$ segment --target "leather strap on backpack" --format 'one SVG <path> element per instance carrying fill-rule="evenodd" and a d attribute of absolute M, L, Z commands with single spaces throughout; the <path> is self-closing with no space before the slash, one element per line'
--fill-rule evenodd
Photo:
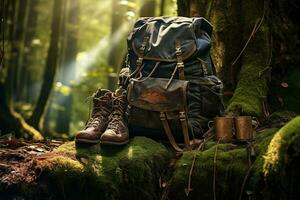
<path fill-rule="evenodd" d="M 186 113 L 185 111 L 181 111 L 180 113 L 179 111 L 179 117 L 181 124 L 184 138 L 184 142 L 187 150 L 190 150 L 190 141 L 189 136 L 188 125 Z"/>
<path fill-rule="evenodd" d="M 175 45 L 176 52 L 177 64 L 173 72 L 171 77 L 166 86 L 165 89 L 167 89 L 174 77 L 177 70 L 178 70 L 179 77 L 180 81 L 185 79 L 184 74 L 184 66 L 180 42 L 179 40 L 176 40 Z M 184 138 L 185 147 L 188 151 L 190 148 L 190 141 L 189 136 L 188 123 L 186 113 L 187 107 L 179 112 L 179 118 L 182 128 L 182 130 Z M 166 134 L 171 144 L 175 150 L 180 152 L 183 151 L 178 145 L 175 140 L 173 135 L 166 117 L 166 113 L 162 112 L 161 111 L 160 118 L 161 120 Z M 186 94 L 186 91 L 183 92 Z"/>
<path fill-rule="evenodd" d="M 143 62 L 144 56 L 146 45 L 149 39 L 149 36 L 145 36 L 143 39 L 143 41 L 141 47 L 139 49 L 139 56 L 136 62 L 137 64 L 136 63 L 137 69 L 137 75 L 141 72 L 142 68 L 142 64 Z"/>
<path fill-rule="evenodd" d="M 171 130 L 169 124 L 167 120 L 166 113 L 162 112 L 160 112 L 160 120 L 161 120 L 166 134 L 168 138 L 170 143 L 175 150 L 179 152 L 181 152 L 184 150 L 180 148 L 176 142 Z"/>
<path fill-rule="evenodd" d="M 184 65 L 182 56 L 181 45 L 179 40 L 176 40 L 175 45 L 176 52 L 177 64 L 178 71 L 179 77 L 180 80 L 184 80 L 185 79 L 184 74 Z"/>
<path fill-rule="evenodd" d="M 179 118 L 181 123 L 186 149 L 190 150 L 190 143 L 188 127 L 188 123 L 186 113 L 187 108 L 185 108 L 185 109 L 179 112 Z M 184 72 L 184 65 L 182 56 L 181 45 L 179 40 L 176 40 L 175 43 L 176 55 L 177 61 L 177 65 L 179 77 L 180 80 L 184 80 L 185 79 Z M 186 91 L 185 92 L 186 94 Z"/>

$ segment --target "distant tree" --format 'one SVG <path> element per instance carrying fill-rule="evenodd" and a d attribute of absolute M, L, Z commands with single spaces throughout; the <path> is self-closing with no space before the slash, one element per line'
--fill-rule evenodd
<path fill-rule="evenodd" d="M 13 95 L 16 100 L 20 100 L 20 88 L 19 90 L 21 83 L 20 81 L 21 77 L 21 64 L 23 59 L 24 51 L 24 41 L 26 33 L 28 14 L 30 0 L 23 0 L 21 1 L 16 1 L 16 10 L 14 18 L 15 18 L 13 23 L 15 23 L 14 29 L 12 31 L 12 39 L 11 44 L 12 46 L 11 51 L 10 64 L 11 70 L 13 70 L 12 76 L 13 76 L 11 80 L 12 82 L 12 86 L 15 92 Z"/>
<path fill-rule="evenodd" d="M 28 119 L 28 123 L 35 127 L 35 128 L 39 129 L 39 123 L 44 113 L 45 108 L 51 91 L 53 85 L 57 67 L 58 63 L 59 42 L 61 23 L 62 0 L 54 0 L 54 2 L 52 14 L 51 35 L 50 44 L 46 61 L 45 71 L 44 71 L 42 87 L 39 96 L 37 103 L 30 118 Z"/>
<path fill-rule="evenodd" d="M 35 48 L 32 44 L 33 40 L 36 35 L 37 22 L 38 16 L 37 10 L 38 0 L 29 0 L 28 11 L 28 19 L 26 20 L 24 32 L 25 32 L 24 39 L 24 45 L 22 53 L 23 55 L 19 58 L 20 72 L 21 76 L 19 81 L 18 92 L 20 96 L 19 99 L 20 100 L 24 102 L 29 102 L 32 100 L 29 92 L 30 86 L 31 85 L 33 81 L 32 80 L 33 74 L 31 74 L 32 70 L 30 69 L 32 69 L 31 64 L 32 66 L 33 55 L 31 54 L 34 54 Z"/>
<path fill-rule="evenodd" d="M 78 23 L 79 11 L 79 0 L 69 0 L 67 20 L 65 26 L 67 27 L 65 37 L 66 42 L 63 61 L 62 66 L 60 77 L 61 76 L 60 80 L 64 86 L 70 87 L 72 78 L 74 81 L 75 73 L 76 57 L 77 53 L 78 27 L 77 28 Z M 59 106 L 63 107 L 63 110 L 59 110 L 58 113 L 56 123 L 56 132 L 61 133 L 69 133 L 69 128 L 71 116 L 72 98 L 72 94 L 59 95 Z"/>
<path fill-rule="evenodd" d="M 166 2 L 165 0 L 161 0 L 160 3 L 160 11 L 159 15 L 162 16 L 163 16 L 165 12 L 165 8 Z"/>
<path fill-rule="evenodd" d="M 121 0 L 112 0 L 112 6 L 111 27 L 111 36 L 110 43 L 109 47 L 110 47 L 109 51 L 108 60 L 108 64 L 111 68 L 112 69 L 109 74 L 108 81 L 108 88 L 112 90 L 115 89 L 116 85 L 116 74 L 118 71 L 122 61 L 123 56 L 123 52 L 119 49 L 121 49 L 120 42 L 116 42 L 114 36 L 120 29 L 122 26 L 124 22 L 125 15 L 126 9 L 126 5 L 121 4 Z"/>
<path fill-rule="evenodd" d="M 13 72 L 15 72 L 15 66 L 9 66 L 12 57 L 9 57 L 10 50 L 16 47 L 10 48 L 8 49 L 9 45 L 4 45 L 8 48 L 5 49 L 5 61 L 3 61 L 1 57 L 0 78 L 0 135 L 9 133 L 13 134 L 17 137 L 26 136 L 27 133 L 30 138 L 36 139 L 42 139 L 42 135 L 35 129 L 27 123 L 22 116 L 14 111 L 13 106 L 13 98 L 12 100 L 13 89 L 12 84 L 14 76 L 13 77 Z M 12 44 L 15 38 L 14 32 L 16 31 L 17 17 L 18 16 L 16 11 L 18 7 L 20 8 L 15 0 L 10 1 L 5 1 L 4 7 L 1 7 L 1 14 L 5 13 L 4 20 L 1 20 L 1 27 L 6 26 L 2 24 L 4 22 L 8 24 L 7 30 L 1 28 L 1 33 L 5 35 L 6 44 Z"/>
<path fill-rule="evenodd" d="M 146 0 L 144 1 L 143 1 L 141 6 L 140 13 L 140 17 L 151 17 L 155 16 L 156 1 L 154 0 Z"/>

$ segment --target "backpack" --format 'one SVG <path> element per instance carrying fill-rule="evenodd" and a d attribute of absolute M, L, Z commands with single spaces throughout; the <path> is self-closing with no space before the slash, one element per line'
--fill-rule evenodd
<path fill-rule="evenodd" d="M 179 138 L 183 135 L 185 146 L 189 150 L 191 138 L 200 138 L 207 128 L 207 124 L 209 120 L 219 114 L 223 109 L 222 92 L 223 84 L 217 77 L 210 55 L 212 26 L 207 20 L 201 17 L 194 18 L 180 17 L 144 17 L 137 20 L 132 31 L 129 35 L 127 40 L 128 50 L 127 65 L 129 72 L 127 87 L 128 113 L 128 122 L 131 133 L 143 131 L 144 132 L 149 132 L 155 135 L 164 131 L 169 139 L 172 146 L 178 151 L 182 151 L 175 139 Z"/>

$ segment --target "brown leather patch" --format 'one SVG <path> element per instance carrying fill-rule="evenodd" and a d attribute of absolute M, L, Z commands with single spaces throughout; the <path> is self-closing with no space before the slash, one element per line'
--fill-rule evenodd
<path fill-rule="evenodd" d="M 167 98 L 162 94 L 156 91 L 152 90 L 146 90 L 146 91 L 142 93 L 141 98 L 141 100 L 145 101 L 152 104 L 165 103 L 167 100 Z"/>

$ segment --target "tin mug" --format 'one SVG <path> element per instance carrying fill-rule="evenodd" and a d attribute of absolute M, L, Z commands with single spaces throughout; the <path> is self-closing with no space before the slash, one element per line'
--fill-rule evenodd
<path fill-rule="evenodd" d="M 217 141 L 221 143 L 226 143 L 231 142 L 233 137 L 234 119 L 233 117 L 215 117 L 213 123 L 213 124 L 215 131 L 215 136 Z M 209 126 L 211 127 L 212 122 L 213 121 L 209 122 Z"/>
<path fill-rule="evenodd" d="M 254 119 L 250 116 L 239 116 L 235 118 L 235 136 L 237 141 L 239 141 L 244 142 L 253 140 L 254 137 L 253 136 L 254 131 L 252 122 Z M 257 128 L 257 127 L 258 126 L 254 127 Z"/>

